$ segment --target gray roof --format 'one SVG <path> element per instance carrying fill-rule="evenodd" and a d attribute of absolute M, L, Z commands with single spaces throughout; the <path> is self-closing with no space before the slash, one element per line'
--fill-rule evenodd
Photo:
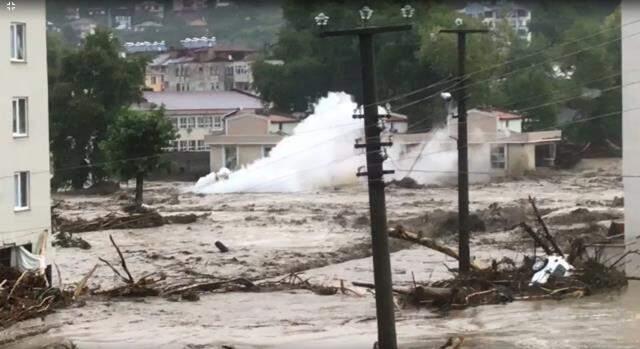
<path fill-rule="evenodd" d="M 193 110 L 238 109 L 262 109 L 263 105 L 260 99 L 237 92 L 231 91 L 199 91 L 197 92 L 144 92 L 144 99 L 159 106 L 164 105 L 166 110 Z"/>

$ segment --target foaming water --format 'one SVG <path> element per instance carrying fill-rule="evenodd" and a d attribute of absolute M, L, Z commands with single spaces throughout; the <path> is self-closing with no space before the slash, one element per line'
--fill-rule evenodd
<path fill-rule="evenodd" d="M 230 174 L 227 180 L 218 181 L 213 173 L 200 179 L 193 188 L 194 192 L 203 193 L 259 192 L 294 192 L 312 190 L 320 188 L 355 184 L 359 181 L 355 175 L 357 169 L 365 165 L 365 157 L 364 150 L 354 150 L 354 140 L 363 138 L 363 123 L 361 119 L 353 119 L 352 116 L 357 107 L 351 96 L 345 93 L 329 93 L 327 97 L 321 99 L 315 107 L 315 112 L 303 121 L 293 130 L 293 134 L 285 138 L 271 150 L 270 155 Z M 446 130 L 440 130 L 426 143 L 408 151 L 401 145 L 394 145 L 388 152 L 391 159 L 385 163 L 385 169 L 396 169 L 395 179 L 400 179 L 408 174 L 411 168 L 411 177 L 423 184 L 437 183 L 454 175 L 457 158 L 455 150 L 450 147 L 451 141 Z"/>

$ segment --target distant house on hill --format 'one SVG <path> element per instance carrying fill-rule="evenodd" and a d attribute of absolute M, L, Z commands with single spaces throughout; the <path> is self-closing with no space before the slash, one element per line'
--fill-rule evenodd
<path fill-rule="evenodd" d="M 173 12 L 194 12 L 201 11 L 207 8 L 207 0 L 173 0 Z"/>
<path fill-rule="evenodd" d="M 256 51 L 242 48 L 218 45 L 215 46 L 174 50 L 158 56 L 149 63 L 146 70 L 146 86 L 155 91 L 171 91 L 180 92 L 203 91 L 221 91 L 237 89 L 248 90 L 253 86 L 253 75 L 251 67 L 251 55 Z"/>
<path fill-rule="evenodd" d="M 158 20 L 162 20 L 165 16 L 165 11 L 164 4 L 160 2 L 156 1 L 143 1 L 135 5 L 134 12 L 136 18 L 141 18 L 145 20 L 149 20 L 153 19 Z"/>
<path fill-rule="evenodd" d="M 471 2 L 461 9 L 458 12 L 477 19 L 481 21 L 491 28 L 496 28 L 499 23 L 506 23 L 515 30 L 517 35 L 524 40 L 531 41 L 531 32 L 529 27 L 532 19 L 532 11 L 526 7 L 513 2 L 508 2 L 504 1 L 498 2 Z"/>

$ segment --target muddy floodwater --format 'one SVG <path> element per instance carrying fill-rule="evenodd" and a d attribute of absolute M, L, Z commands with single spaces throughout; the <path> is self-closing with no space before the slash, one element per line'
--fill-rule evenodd
<path fill-rule="evenodd" d="M 155 228 L 78 233 L 92 245 L 92 249 L 58 248 L 56 259 L 64 285 L 79 281 L 102 257 L 114 262 L 118 259 L 107 238 L 110 234 L 120 246 L 135 277 L 159 270 L 177 280 L 194 271 L 222 278 L 241 277 L 254 279 L 276 278 L 295 271 L 317 284 L 334 285 L 373 281 L 369 244 L 367 191 L 364 187 L 334 188 L 302 193 L 282 193 L 198 195 L 184 191 L 190 183 L 157 183 L 147 184 L 147 203 L 164 215 L 190 212 L 209 215 L 191 224 L 173 224 Z M 371 348 L 376 337 L 375 305 L 372 293 L 352 286 L 353 294 L 322 296 L 303 290 L 286 292 L 203 294 L 194 302 L 149 297 L 135 300 L 111 299 L 91 299 L 43 318 L 22 322 L 0 332 L 0 342 L 7 348 L 40 348 L 44 342 L 74 343 L 79 348 Z M 398 338 L 402 348 L 438 348 L 451 336 L 465 337 L 463 348 L 640 348 L 640 284 L 632 283 L 627 289 L 613 293 L 560 301 L 517 302 L 441 313 L 401 306 L 396 310 Z M 533 195 L 556 236 L 561 241 L 579 235 L 593 238 L 606 233 L 607 223 L 624 216 L 619 160 L 587 161 L 579 169 L 516 180 L 471 185 L 471 210 L 485 226 L 473 232 L 471 249 L 478 264 L 506 256 L 517 260 L 532 252 L 524 234 L 512 229 L 513 223 L 528 218 L 527 197 Z M 419 189 L 387 188 L 389 224 L 401 223 L 424 230 L 453 247 L 456 235 L 449 231 L 446 217 L 456 210 L 456 188 L 447 186 Z M 392 240 L 392 265 L 394 285 L 408 285 L 413 281 L 432 281 L 452 277 L 446 266 L 455 267 L 455 261 L 429 249 Z M 92 218 L 118 209 L 124 202 L 121 193 L 107 196 L 57 195 L 62 216 Z M 101 263 L 89 283 L 92 288 L 106 289 L 121 282 Z M 221 254 L 213 244 L 221 240 L 231 251 Z M 7 342 L 17 336 L 25 339 Z"/>

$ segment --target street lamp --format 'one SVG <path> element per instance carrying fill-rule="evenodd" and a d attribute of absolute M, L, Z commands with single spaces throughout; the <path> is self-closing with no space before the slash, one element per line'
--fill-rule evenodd
<path fill-rule="evenodd" d="M 365 6 L 359 10 L 360 17 L 364 24 L 365 24 L 370 21 L 374 11 L 368 6 Z"/>
<path fill-rule="evenodd" d="M 330 17 L 321 12 L 314 18 L 317 25 L 317 26 L 322 28 L 327 26 L 329 21 Z"/>
<path fill-rule="evenodd" d="M 408 4 L 401 8 L 401 13 L 403 18 L 408 19 L 412 18 L 414 16 L 415 10 L 411 5 Z"/>

